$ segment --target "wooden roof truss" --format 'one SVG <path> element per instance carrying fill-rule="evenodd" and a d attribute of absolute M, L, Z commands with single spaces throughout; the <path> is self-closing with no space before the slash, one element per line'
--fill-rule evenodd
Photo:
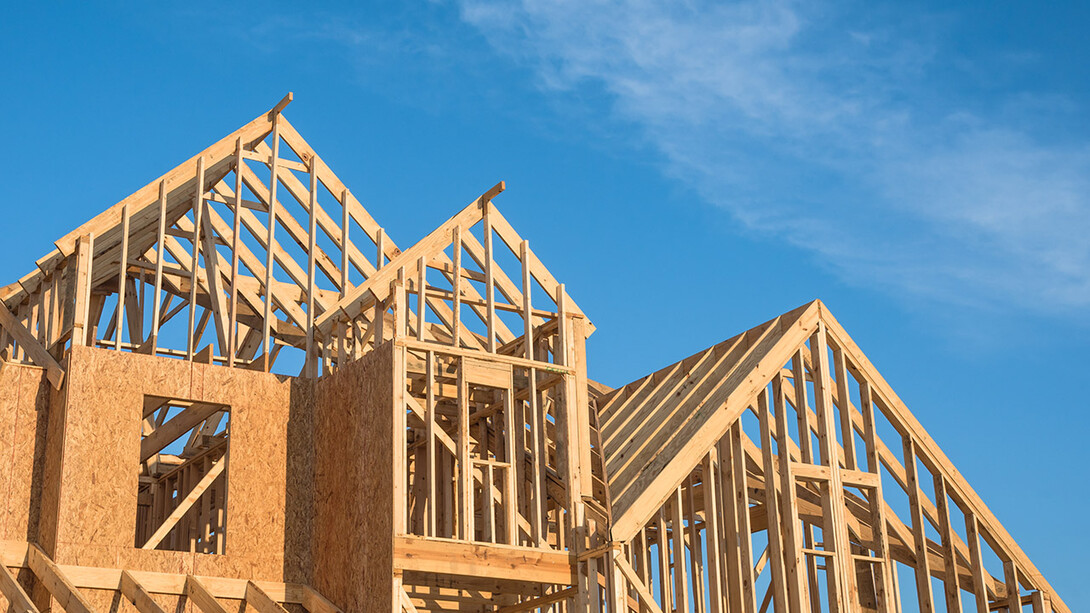
<path fill-rule="evenodd" d="M 1023 603 L 1037 612 L 1070 610 L 821 302 L 813 302 L 604 396 L 599 416 L 613 512 L 611 536 L 616 548 L 617 581 L 625 594 L 649 610 L 722 611 L 866 611 L 935 610 L 940 599 L 946 611 L 1009 609 L 1022 612 Z M 909 569 L 916 585 L 907 587 L 898 581 Z"/>
<path fill-rule="evenodd" d="M 490 201 L 504 189 L 502 181 L 404 253 L 281 113 L 291 98 L 290 94 L 275 107 L 55 242 L 55 249 L 37 262 L 37 270 L 0 290 L 0 353 L 47 368 L 56 387 L 64 376 L 59 362 L 67 344 L 76 343 L 269 371 L 285 347 L 302 351 L 300 374 L 319 375 L 389 339 L 394 315 L 389 293 L 398 279 L 413 296 L 423 295 L 407 325 L 420 340 L 458 337 L 458 345 L 489 352 L 518 350 L 518 337 L 555 321 L 560 285 Z M 541 309 L 531 304 L 526 282 L 538 284 L 535 300 L 549 302 Z M 493 246 L 504 244 L 506 254 L 494 256 Z M 518 268 L 509 276 L 498 261 Z"/>
<path fill-rule="evenodd" d="M 490 188 L 409 248 L 399 248 L 282 114 L 291 94 L 267 112 L 58 240 L 33 273 L 0 290 L 0 359 L 33 362 L 60 388 L 66 349 L 83 345 L 318 378 L 384 346 L 393 369 L 393 593 L 401 609 L 542 610 L 565 601 L 575 610 L 701 613 L 924 611 L 1001 610 L 1070 613 L 1066 605 L 826 308 L 817 300 L 614 391 L 587 379 L 585 340 L 595 328 L 493 203 L 505 184 Z M 136 546 L 163 549 L 185 536 L 174 528 L 201 499 L 204 538 L 189 541 L 190 551 L 222 552 L 224 528 L 211 522 L 223 486 L 223 407 L 153 398 L 147 403 L 140 460 L 145 493 Z M 3 553 L 4 567 L 30 569 L 69 610 L 81 611 L 78 588 L 119 589 L 140 608 L 145 590 L 185 594 L 206 613 L 221 613 L 215 598 L 240 598 L 269 613 L 290 602 L 317 613 L 335 610 L 307 587 L 74 567 L 58 571 L 33 544 Z M 2 567 L 0 590 L 19 610 L 35 610 Z M 187 440 L 178 458 L 159 453 L 180 435 Z"/>

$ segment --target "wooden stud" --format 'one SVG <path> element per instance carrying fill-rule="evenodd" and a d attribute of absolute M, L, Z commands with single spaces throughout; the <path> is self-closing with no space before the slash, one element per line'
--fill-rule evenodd
<path fill-rule="evenodd" d="M 76 261 L 75 272 L 73 314 L 72 345 L 77 346 L 87 345 L 89 340 L 87 336 L 90 329 L 89 317 L 90 313 L 90 281 L 92 269 L 93 247 L 93 237 L 89 235 L 84 235 L 77 240 L 75 256 Z M 5 346 L 6 342 L 0 342 L 0 348 Z"/>
<path fill-rule="evenodd" d="M 235 163 L 235 175 L 234 202 L 232 206 L 231 263 L 231 279 L 229 305 L 229 324 L 227 366 L 234 366 L 239 347 L 238 334 L 238 312 L 240 260 L 241 256 L 240 250 L 241 216 L 245 160 L 243 156 L 243 145 L 241 137 L 236 140 Z"/>
<path fill-rule="evenodd" d="M 834 372 L 836 388 L 842 405 L 840 409 L 840 423 L 844 468 L 848 470 L 857 470 L 857 463 L 855 445 L 855 433 L 852 424 L 851 413 L 847 404 L 849 396 L 848 377 L 844 352 L 837 347 L 833 347 Z"/>
<path fill-rule="evenodd" d="M 462 334 L 461 326 L 462 275 L 461 259 L 462 249 L 461 229 L 459 225 L 453 229 L 452 239 L 453 251 L 453 298 L 452 331 L 452 344 L 455 348 L 459 348 Z"/>
<path fill-rule="evenodd" d="M 347 188 L 342 191 L 340 201 L 342 205 L 342 212 L 341 235 L 340 245 L 342 253 L 341 262 L 341 299 L 350 290 L 349 267 L 352 260 L 351 254 L 355 250 L 350 239 L 350 225 L 352 220 L 349 207 L 349 193 Z"/>
<path fill-rule="evenodd" d="M 458 361 L 457 388 L 458 420 L 458 470 L 459 478 L 458 497 L 460 504 L 458 516 L 459 522 L 459 537 L 464 540 L 474 540 L 473 471 L 470 447 L 469 422 L 469 395 L 468 380 L 466 376 L 466 359 L 461 357 Z"/>
<path fill-rule="evenodd" d="M 919 482 L 915 441 L 910 436 L 905 436 L 903 442 L 904 464 L 908 485 L 908 492 L 911 516 L 911 525 L 914 542 L 914 548 L 917 553 L 915 571 L 918 604 L 921 613 L 934 613 L 934 606 L 931 579 L 930 563 L 927 555 L 919 553 L 927 551 L 927 543 L 921 501 L 922 495 L 919 488 Z"/>
<path fill-rule="evenodd" d="M 789 447 L 789 435 L 787 421 L 787 409 L 783 378 L 778 372 L 773 379 L 773 396 L 776 424 L 776 443 L 779 454 L 778 473 L 780 480 L 780 498 L 784 532 L 783 536 L 785 573 L 787 591 L 788 609 L 789 613 L 802 613 L 802 608 L 809 599 L 806 580 L 801 567 L 805 564 L 805 557 L 802 551 L 802 536 L 800 532 L 794 475 L 792 474 L 790 457 L 787 451 Z M 794 359 L 795 388 L 805 388 L 804 379 L 798 376 L 801 369 L 801 353 L 797 353 Z M 799 412 L 805 412 L 805 404 L 796 405 Z M 804 433 L 800 433 L 800 439 L 809 437 Z M 799 416 L 800 423 L 804 418 Z"/>
<path fill-rule="evenodd" d="M 436 398 L 435 393 L 436 379 L 435 375 L 436 357 L 434 352 L 428 351 L 425 355 L 426 362 L 425 367 L 426 402 L 425 409 L 425 467 L 428 489 L 426 503 L 426 536 L 439 536 L 437 532 L 437 517 L 438 511 L 437 488 L 440 473 L 437 472 L 438 463 L 435 444 L 437 432 L 442 431 L 436 427 Z"/>
<path fill-rule="evenodd" d="M 126 284 L 128 277 L 128 261 L 130 226 L 130 219 L 129 208 L 127 204 L 122 208 L 122 222 L 121 255 L 119 264 L 116 319 L 115 330 L 115 349 L 120 351 L 122 346 L 124 323 Z"/>
<path fill-rule="evenodd" d="M 833 552 L 833 558 L 826 560 L 827 570 L 831 565 L 835 572 L 826 571 L 829 578 L 829 598 L 831 612 L 848 611 L 858 607 L 855 566 L 851 553 L 847 525 L 843 483 L 839 463 L 836 436 L 836 416 L 831 394 L 832 389 L 829 365 L 829 353 L 824 325 L 819 323 L 817 331 L 811 336 L 810 347 L 820 449 L 822 464 L 830 468 L 827 485 L 827 496 L 823 494 L 823 524 L 822 535 L 826 550 Z"/>
<path fill-rule="evenodd" d="M 270 176 L 268 192 L 268 217 L 267 230 L 265 238 L 266 255 L 264 284 L 265 292 L 264 308 L 262 319 L 263 323 L 261 348 L 265 358 L 263 362 L 263 371 L 270 371 L 270 360 L 272 345 L 271 333 L 273 313 L 273 292 L 275 257 L 276 250 L 275 233 L 278 212 L 277 203 L 277 193 L 279 168 L 280 124 L 280 117 L 278 113 L 273 119 L 272 140 L 272 153 L 270 167 Z M 242 207 L 235 206 L 237 211 L 241 211 Z M 240 198 L 240 194 L 236 194 L 236 198 Z"/>
<path fill-rule="evenodd" d="M 317 169 L 318 159 L 316 155 L 310 160 L 309 169 L 309 192 L 310 196 L 309 209 L 309 233 L 307 280 L 307 315 L 305 353 L 305 365 L 307 376 L 312 378 L 317 376 L 317 365 L 314 344 L 314 327 L 316 303 L 315 295 L 316 287 L 315 270 L 316 266 L 317 208 Z"/>
<path fill-rule="evenodd" d="M 740 580 L 739 587 L 742 600 L 742 610 L 746 613 L 756 613 L 756 601 L 750 518 L 744 446 L 742 440 L 743 435 L 740 423 L 736 423 L 728 434 L 731 450 L 731 479 L 734 487 L 733 494 L 735 501 L 733 509 L 735 516 L 734 521 L 740 564 Z"/>
<path fill-rule="evenodd" d="M 417 340 L 421 341 L 425 341 L 427 298 L 427 280 L 426 276 L 427 268 L 427 262 L 426 258 L 422 256 L 419 260 L 417 266 L 417 307 L 416 330 Z"/>
<path fill-rule="evenodd" d="M 863 422 L 863 437 L 869 473 L 877 475 L 878 486 L 871 491 L 871 525 L 877 527 L 873 532 L 873 548 L 881 570 L 881 581 L 876 583 L 876 592 L 879 613 L 893 613 L 900 600 L 896 599 L 893 582 L 895 571 L 894 563 L 890 557 L 888 535 L 887 531 L 886 504 L 883 498 L 881 482 L 881 461 L 878 446 L 878 439 L 875 426 L 874 411 L 869 382 L 863 380 L 859 382 L 860 406 Z"/>
<path fill-rule="evenodd" d="M 707 572 L 709 589 L 710 613 L 723 613 L 725 609 L 722 576 L 721 530 L 719 512 L 720 505 L 719 474 L 720 467 L 717 447 L 713 446 L 703 460 L 702 475 L 704 494 L 705 533 L 708 546 L 707 560 L 708 564 Z"/>
<path fill-rule="evenodd" d="M 494 354 L 496 350 L 496 332 L 495 295 L 495 277 L 493 257 L 493 231 L 491 223 L 493 205 L 490 200 L 484 203 L 483 224 L 485 256 L 484 273 L 485 271 L 486 310 L 487 351 Z"/>
<path fill-rule="evenodd" d="M 939 521 L 937 526 L 940 537 L 944 560 L 944 567 L 945 573 L 943 581 L 947 613 L 961 613 L 960 594 L 957 571 L 957 558 L 953 541 L 954 536 L 950 521 L 947 489 L 945 479 L 939 474 L 933 475 L 935 498 Z"/>
<path fill-rule="evenodd" d="M 1022 603 L 1019 579 L 1019 572 L 1017 562 L 1012 559 L 1003 561 L 1004 581 L 1007 593 L 1006 602 L 1008 613 L 1021 613 L 1022 609 Z"/>
<path fill-rule="evenodd" d="M 972 589 L 978 613 L 986 613 L 990 610 L 985 577 L 986 571 L 984 567 L 980 544 L 979 525 L 975 514 L 970 511 L 965 513 L 966 539 L 970 554 L 969 560 L 972 578 Z"/>
<path fill-rule="evenodd" d="M 765 505 L 767 516 L 768 549 L 771 567 L 770 589 L 773 597 L 774 610 L 787 612 L 787 592 L 783 556 L 783 546 L 779 513 L 779 488 L 773 475 L 777 474 L 775 464 L 776 460 L 772 452 L 771 418 L 767 389 L 762 389 L 758 397 L 758 408 L 760 427 L 760 442 L 763 469 L 766 476 L 765 487 Z M 788 463 L 790 459 L 785 449 L 781 447 L 779 461 Z"/>

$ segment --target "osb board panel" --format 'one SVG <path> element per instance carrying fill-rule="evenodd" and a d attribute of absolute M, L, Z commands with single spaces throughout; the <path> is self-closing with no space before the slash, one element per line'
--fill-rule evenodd
<path fill-rule="evenodd" d="M 0 540 L 13 540 L 18 541 L 37 540 L 40 514 L 41 491 L 44 469 L 50 388 L 41 368 L 6 363 L 0 369 L 0 493 Z"/>
<path fill-rule="evenodd" d="M 393 502 L 393 345 L 388 343 L 317 382 L 315 388 L 315 445 L 319 452 L 316 456 L 315 491 L 314 587 L 344 611 L 389 611 L 393 576 L 392 516 Z"/>
<path fill-rule="evenodd" d="M 60 485 L 64 448 L 65 400 L 68 388 L 66 376 L 66 384 L 59 390 L 49 389 L 49 408 L 46 429 L 46 446 L 41 493 L 40 514 L 38 533 L 38 543 L 47 554 L 53 556 L 55 552 L 57 517 L 60 494 Z M 30 594 L 36 606 L 41 610 L 48 608 L 51 598 L 41 581 L 36 581 Z M 65 366 L 67 371 L 67 356 Z"/>
<path fill-rule="evenodd" d="M 312 447 L 311 382 L 268 374 L 94 348 L 76 347 L 70 355 L 64 423 L 64 455 L 61 470 L 55 559 L 60 563 L 279 581 L 307 581 L 310 563 L 309 540 L 313 474 L 312 456 L 298 452 Z M 230 405 L 231 409 L 228 478 L 227 536 L 225 556 L 134 549 L 141 419 L 145 394 Z"/>

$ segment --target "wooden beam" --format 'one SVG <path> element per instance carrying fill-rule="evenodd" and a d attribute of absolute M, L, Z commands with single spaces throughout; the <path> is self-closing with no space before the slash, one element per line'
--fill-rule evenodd
<path fill-rule="evenodd" d="M 537 598 L 532 599 L 513 605 L 498 608 L 494 613 L 523 613 L 565 601 L 575 596 L 577 592 L 576 588 L 572 587 L 556 591 Z"/>
<path fill-rule="evenodd" d="M 355 288 L 336 304 L 318 318 L 316 325 L 322 336 L 328 336 L 334 319 L 339 316 L 338 312 L 342 311 L 350 317 L 354 317 L 374 304 L 383 300 L 389 295 L 391 282 L 396 278 L 398 269 L 405 267 L 407 272 L 415 273 L 415 266 L 421 256 L 430 255 L 440 250 L 449 243 L 452 232 L 457 228 L 466 230 L 481 219 L 483 205 L 505 189 L 501 182 L 476 199 L 413 246 L 403 252 L 379 270 L 364 283 Z M 465 293 L 470 294 L 471 288 L 467 288 Z M 476 292 L 472 291 L 472 296 L 476 298 Z"/>
<path fill-rule="evenodd" d="M 238 347 L 238 309 L 240 262 L 240 234 L 243 182 L 243 169 L 245 165 L 242 138 L 236 141 L 235 162 L 235 201 L 232 206 L 233 222 L 230 244 L 231 254 L 228 345 L 229 349 L 227 366 L 234 366 Z"/>
<path fill-rule="evenodd" d="M 185 585 L 185 593 L 188 599 L 200 609 L 204 613 L 228 613 L 227 609 L 221 605 L 203 584 L 194 575 L 187 575 Z"/>
<path fill-rule="evenodd" d="M 153 356 L 157 353 L 159 332 L 161 324 L 161 311 L 162 307 L 160 302 L 162 290 L 166 225 L 167 207 L 167 193 L 165 181 L 159 181 L 159 201 L 156 241 L 156 252 L 154 286 L 153 301 L 154 299 L 151 338 L 146 342 L 150 342 L 150 352 Z"/>
<path fill-rule="evenodd" d="M 979 525 L 975 515 L 971 511 L 965 513 L 966 538 L 970 554 L 969 564 L 970 563 L 972 579 L 972 587 L 977 613 L 989 613 L 989 600 L 986 587 L 985 570 L 980 544 Z"/>
<path fill-rule="evenodd" d="M 141 613 L 166 613 L 154 600 L 151 595 L 127 569 L 121 572 L 120 584 L 119 588 L 123 596 L 129 600 L 137 609 Z"/>
<path fill-rule="evenodd" d="M 0 303 L 0 327 L 7 331 L 34 363 L 46 370 L 47 377 L 55 389 L 60 389 L 65 377 L 65 372 L 57 362 L 34 336 L 8 309 L 4 304 Z"/>
<path fill-rule="evenodd" d="M 190 269 L 193 275 L 193 281 L 190 287 L 189 307 L 187 333 L 187 358 L 192 361 L 197 340 L 194 328 L 197 304 L 197 294 L 198 286 L 196 275 L 199 268 L 200 238 L 203 227 L 202 217 L 204 209 L 204 195 L 205 191 L 204 184 L 205 173 L 203 157 L 198 157 L 196 165 L 196 188 L 192 210 L 194 219 L 192 237 L 192 263 Z"/>
<path fill-rule="evenodd" d="M 220 475 L 224 470 L 226 462 L 225 457 L 218 459 L 201 480 L 197 483 L 189 494 L 180 503 L 142 547 L 142 549 L 148 550 L 155 549 L 180 520 Z"/>
<path fill-rule="evenodd" d="M 75 264 L 73 271 L 75 277 L 72 286 L 74 295 L 70 301 L 72 310 L 72 331 L 71 338 L 73 346 L 88 345 L 87 333 L 90 326 L 88 321 L 90 296 L 90 281 L 92 269 L 93 237 L 88 234 L 78 239 L 74 256 Z M 5 343 L 0 342 L 0 347 Z"/>
<path fill-rule="evenodd" d="M 204 403 L 194 403 L 146 436 L 141 440 L 141 447 L 140 462 L 144 462 L 180 436 L 217 412 L 225 409 L 224 406 Z"/>
<path fill-rule="evenodd" d="M 146 571 L 127 571 L 119 569 L 68 565 L 56 566 L 76 589 L 115 591 L 122 590 L 123 574 L 128 573 L 148 594 L 186 595 L 186 583 L 189 575 L 183 574 Z M 310 613 L 342 613 L 339 609 L 311 587 L 304 584 L 261 581 L 253 581 L 257 586 L 277 603 L 300 604 Z M 247 580 L 222 577 L 196 576 L 209 593 L 218 599 L 241 600 L 246 599 Z M 0 541 L 0 566 L 30 568 L 28 549 L 34 546 L 25 542 L 11 541 Z"/>
<path fill-rule="evenodd" d="M 935 609 L 931 581 L 931 570 L 928 556 L 921 553 L 927 551 L 927 542 L 924 516 L 921 508 L 920 501 L 921 496 L 917 463 L 915 442 L 911 436 L 904 436 L 903 442 L 904 456 L 904 464 L 907 476 L 912 530 L 915 549 L 917 553 L 915 572 L 917 597 L 920 613 L 933 613 Z"/>
<path fill-rule="evenodd" d="M 287 610 L 277 602 L 256 584 L 252 581 L 247 581 L 245 597 L 246 603 L 253 607 L 260 613 L 287 613 Z"/>
<path fill-rule="evenodd" d="M 207 212 L 208 208 L 207 204 L 203 204 L 205 211 L 201 215 L 203 227 L 201 237 L 203 248 L 205 268 L 205 278 L 212 315 L 215 321 L 216 335 L 220 354 L 225 356 L 231 353 L 229 342 L 229 322 L 230 318 L 228 288 L 224 286 L 224 277 L 229 273 L 221 268 L 220 255 L 216 247 L 216 238 Z"/>
<path fill-rule="evenodd" d="M 300 602 L 309 613 L 341 613 L 343 612 L 314 589 L 308 586 L 300 586 L 302 589 L 302 599 Z M 286 600 L 284 602 L 292 602 Z"/>
<path fill-rule="evenodd" d="M 614 563 L 637 593 L 644 608 L 651 613 L 663 613 L 654 598 L 650 590 L 623 556 L 618 552 L 614 552 Z"/>
<path fill-rule="evenodd" d="M 93 234 L 104 239 L 95 249 L 98 255 L 116 246 L 118 242 L 117 230 L 119 226 L 122 208 L 126 205 L 132 205 L 130 212 L 133 217 L 142 217 L 144 212 L 157 204 L 158 185 L 163 182 L 175 189 L 182 187 L 192 180 L 192 169 L 198 158 L 203 157 L 210 160 L 220 160 L 229 156 L 233 152 L 237 139 L 241 138 L 245 146 L 266 138 L 271 128 L 271 120 L 270 113 L 264 113 L 252 121 L 142 188 L 61 238 L 54 243 L 60 256 L 70 256 L 80 235 Z"/>
<path fill-rule="evenodd" d="M 406 592 L 403 585 L 398 585 L 397 588 L 398 593 L 397 596 L 399 598 L 401 609 L 404 613 L 419 613 Z"/>
<path fill-rule="evenodd" d="M 58 602 L 65 613 L 93 613 L 93 609 L 76 587 L 69 580 L 57 565 L 35 544 L 30 544 L 28 552 L 28 562 L 31 569 L 53 597 Z"/>
<path fill-rule="evenodd" d="M 0 565 L 0 593 L 8 600 L 9 610 L 15 613 L 38 613 L 38 609 L 34 605 L 13 574 L 4 565 Z"/>
<path fill-rule="evenodd" d="M 293 100 L 293 92 L 288 92 L 269 112 L 270 117 L 280 114 Z"/>
<path fill-rule="evenodd" d="M 279 134 L 279 114 L 274 114 L 272 119 L 273 123 L 272 132 L 272 155 L 270 167 L 270 177 L 267 204 L 269 209 L 268 216 L 267 232 L 264 243 L 266 250 L 266 257 L 264 286 L 266 290 L 263 313 L 262 351 L 267 355 L 271 355 L 272 350 L 270 333 L 272 324 L 272 306 L 273 302 L 271 289 L 273 284 L 276 248 L 275 233 L 278 213 L 277 209 L 278 163 L 280 138 Z M 267 373 L 271 367 L 268 360 L 264 362 L 264 369 Z M 241 194 L 236 194 L 236 198 L 241 199 Z"/>
<path fill-rule="evenodd" d="M 916 440 L 918 448 L 927 452 L 919 455 L 931 471 L 943 473 L 950 496 L 965 510 L 971 510 L 976 514 L 978 523 L 1001 547 L 1010 551 L 1019 564 L 1019 571 L 1029 578 L 1034 586 L 1052 595 L 1052 606 L 1060 613 L 1070 613 L 1070 609 L 1055 592 L 1049 583 L 965 479 L 955 467 L 865 355 L 848 335 L 825 306 L 819 302 L 821 315 L 837 345 L 843 348 L 858 369 L 868 373 L 873 377 L 872 386 L 877 396 L 881 397 L 891 422 L 911 435 Z"/>
<path fill-rule="evenodd" d="M 568 552 L 519 547 L 500 544 L 486 544 L 410 536 L 394 536 L 394 565 L 395 569 L 496 579 L 508 579 L 547 584 L 574 585 L 576 562 Z"/>
<path fill-rule="evenodd" d="M 765 477 L 765 506 L 768 515 L 767 530 L 771 569 L 771 584 L 770 589 L 774 602 L 774 610 L 787 612 L 787 592 L 783 554 L 784 548 L 782 543 L 781 524 L 779 516 L 779 496 L 777 491 L 775 462 L 771 432 L 772 418 L 767 389 L 762 389 L 758 397 L 758 403 L 762 465 Z M 784 462 L 790 461 L 785 448 L 780 448 L 779 461 Z M 779 385 L 774 385 L 774 393 L 779 393 Z"/>
<path fill-rule="evenodd" d="M 309 168 L 309 214 L 307 258 L 307 318 L 304 366 L 307 377 L 317 378 L 317 357 L 314 346 L 314 325 L 316 304 L 315 293 L 317 288 L 316 283 L 317 217 L 317 171 L 318 157 L 314 156 L 310 161 Z"/>

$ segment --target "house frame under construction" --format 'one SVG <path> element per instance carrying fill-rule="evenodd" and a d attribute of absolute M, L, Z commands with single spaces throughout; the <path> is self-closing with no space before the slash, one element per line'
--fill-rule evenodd
<path fill-rule="evenodd" d="M 0 606 L 16 611 L 180 613 L 380 611 L 590 611 L 666 613 L 1018 612 L 1071 613 L 1067 606 L 823 304 L 816 300 L 615 390 L 587 378 L 586 340 L 595 326 L 493 203 L 505 184 L 489 189 L 412 246 L 401 248 L 283 116 L 291 94 L 277 106 L 56 241 L 31 273 L 0 291 Z"/>

